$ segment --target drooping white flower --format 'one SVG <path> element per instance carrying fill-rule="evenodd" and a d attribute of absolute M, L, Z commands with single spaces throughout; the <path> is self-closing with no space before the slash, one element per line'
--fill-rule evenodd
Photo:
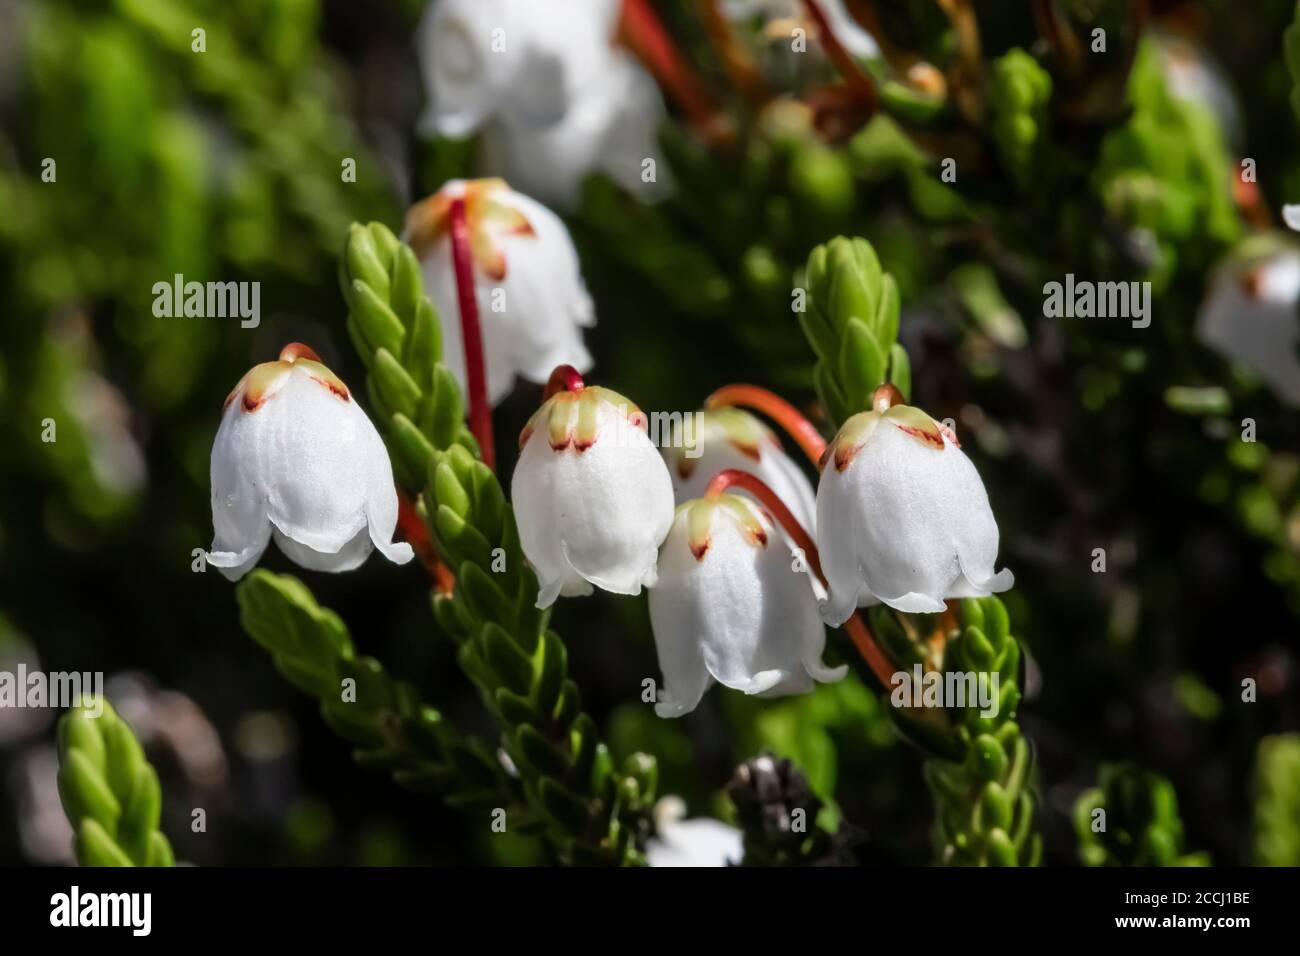
<path fill-rule="evenodd" d="M 1228 262 L 1214 272 L 1207 298 L 1198 315 L 1196 330 L 1201 341 L 1229 359 L 1240 361 L 1266 382 L 1280 400 L 1292 406 L 1300 406 L 1300 300 L 1300 251 L 1289 246 Z"/>
<path fill-rule="evenodd" d="M 410 544 L 391 541 L 399 512 L 389 455 L 377 431 L 341 381 L 305 346 L 295 343 L 285 347 L 277 361 L 259 364 L 247 373 L 228 397 L 211 455 L 211 497 L 215 540 L 206 560 L 231 580 L 238 580 L 257 562 L 273 536 L 282 552 L 304 568 L 325 571 L 347 571 L 360 565 L 374 547 L 395 563 L 405 563 L 414 556 Z"/>
<path fill-rule="evenodd" d="M 420 59 L 430 103 L 422 124 L 437 133 L 458 138 L 476 131 L 496 115 L 506 111 L 529 123 L 546 124 L 561 119 L 572 101 L 601 76 L 610 56 L 609 49 L 617 24 L 621 0 L 550 0 L 540 4 L 530 0 L 431 0 L 417 29 Z"/>
<path fill-rule="evenodd" d="M 772 696 L 809 692 L 815 680 L 829 683 L 843 678 L 847 668 L 829 668 L 821 662 L 825 633 L 806 564 L 795 559 L 793 551 L 766 512 L 748 498 L 726 493 L 690 501 L 680 506 L 659 555 L 659 580 L 649 594 L 649 609 L 664 686 L 659 691 L 655 711 L 662 717 L 676 717 L 693 711 L 713 681 L 749 694 Z"/>
<path fill-rule="evenodd" d="M 405 237 L 420 259 L 424 285 L 438 312 L 443 335 L 444 360 L 464 390 L 467 384 L 459 305 L 450 232 L 451 201 L 463 197 L 471 240 L 474 282 L 483 342 L 489 400 L 495 405 L 513 390 L 516 375 L 542 384 L 556 365 L 571 365 L 583 373 L 591 368 L 591 357 L 583 343 L 581 329 L 595 324 L 594 307 L 582 278 L 576 251 L 564 224 L 550 210 L 497 179 L 449 182 L 437 193 L 413 206 L 406 217 Z"/>
<path fill-rule="evenodd" d="M 994 574 L 1000 534 L 979 475 L 950 432 L 917 408 L 885 401 L 848 419 L 828 448 L 817 493 L 819 548 L 829 593 L 822 612 L 828 624 L 840 625 L 857 607 L 883 603 L 903 612 L 941 612 L 945 599 L 981 596 L 1010 589 L 1014 579 L 1009 569 Z"/>
<path fill-rule="evenodd" d="M 665 796 L 654 807 L 656 835 L 646 842 L 646 858 L 650 867 L 722 867 L 739 864 L 743 857 L 743 835 L 741 831 L 718 820 L 706 817 L 685 819 L 685 804 L 679 797 Z"/>
<path fill-rule="evenodd" d="M 662 190 L 642 180 L 642 160 L 659 156 L 654 136 L 666 113 L 657 87 L 633 56 L 614 43 L 622 0 L 432 0 L 419 29 L 419 51 L 430 104 L 422 125 L 432 132 L 459 138 L 483 131 L 489 172 L 506 177 L 529 194 L 566 209 L 576 201 L 580 181 L 590 172 L 603 172 L 639 195 L 652 197 Z"/>
<path fill-rule="evenodd" d="M 774 432 L 755 416 L 740 408 L 720 407 L 698 413 L 699 425 L 694 434 L 686 433 L 683 440 L 663 449 L 673 479 L 676 501 L 680 504 L 703 495 L 710 479 L 721 470 L 733 468 L 749 472 L 766 484 L 789 509 L 804 529 L 815 537 L 816 506 L 813 486 L 797 463 L 786 453 Z"/>
<path fill-rule="evenodd" d="M 544 402 L 520 435 L 520 457 L 512 479 L 512 496 L 522 549 L 539 577 L 538 608 L 549 607 L 561 593 L 566 596 L 590 594 L 593 585 L 615 593 L 632 595 L 655 583 L 657 551 L 673 520 L 672 482 L 659 452 L 649 440 L 645 414 L 620 394 L 600 387 L 583 387 L 557 393 Z"/>

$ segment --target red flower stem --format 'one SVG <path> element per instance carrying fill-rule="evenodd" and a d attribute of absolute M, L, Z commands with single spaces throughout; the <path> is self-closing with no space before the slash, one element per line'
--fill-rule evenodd
<path fill-rule="evenodd" d="M 441 560 L 431 540 L 426 526 L 416 511 L 413 504 L 402 490 L 397 490 L 399 506 L 398 517 L 398 527 L 432 578 L 437 589 L 442 594 L 450 594 L 454 591 L 455 580 L 450 568 Z"/>
<path fill-rule="evenodd" d="M 895 665 L 889 660 L 876 642 L 872 633 L 859 613 L 855 610 L 843 626 L 856 648 L 880 683 L 883 689 L 890 690 L 895 686 L 893 676 L 897 671 Z"/>
<path fill-rule="evenodd" d="M 547 400 L 560 391 L 581 392 L 585 387 L 585 383 L 581 374 L 572 365 L 559 365 L 552 372 L 545 387 L 543 395 L 543 401 Z"/>
<path fill-rule="evenodd" d="M 820 468 L 820 463 L 826 447 L 826 442 L 813 424 L 789 402 L 767 389 L 754 385 L 737 383 L 725 386 L 712 393 L 704 402 L 706 409 L 730 406 L 751 408 L 763 413 L 782 427 L 799 446 L 816 468 Z"/>
<path fill-rule="evenodd" d="M 710 95 L 647 0 L 623 0 L 619 33 L 627 44 L 679 106 L 697 129 L 707 131 L 716 128 L 718 115 Z"/>
<path fill-rule="evenodd" d="M 716 497 L 729 488 L 741 488 L 755 496 L 785 530 L 796 547 L 802 550 L 810 568 L 823 584 L 827 584 L 821 565 L 819 553 L 815 542 L 772 489 L 753 474 L 739 469 L 724 469 L 711 478 L 705 490 L 705 497 Z M 865 622 L 855 611 L 844 625 L 855 646 L 883 687 L 888 689 L 893 686 L 892 677 L 896 669 L 879 647 Z"/>
<path fill-rule="evenodd" d="M 491 409 L 487 395 L 485 360 L 473 273 L 471 242 L 464 197 L 452 199 L 450 214 L 450 230 L 453 261 L 461 323 L 469 401 L 469 426 L 479 446 L 483 462 L 495 471 L 495 459 L 492 428 Z"/>
<path fill-rule="evenodd" d="M 868 110 L 874 111 L 877 107 L 878 98 L 874 81 L 862 68 L 834 34 L 829 20 L 820 6 L 820 0 L 802 0 L 811 18 L 817 26 L 820 42 L 828 57 L 842 75 L 849 86 Z"/>

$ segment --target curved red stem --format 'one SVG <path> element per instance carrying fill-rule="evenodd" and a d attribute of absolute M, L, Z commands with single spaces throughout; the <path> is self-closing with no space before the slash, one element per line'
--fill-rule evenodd
<path fill-rule="evenodd" d="M 682 53 L 647 0 L 623 0 L 621 15 L 620 32 L 626 43 L 676 102 L 699 131 L 708 132 L 716 127 L 718 115 L 712 100 L 704 85 Z"/>
<path fill-rule="evenodd" d="M 433 544 L 426 526 L 416 511 L 414 505 L 402 490 L 398 488 L 398 526 L 403 536 L 412 547 L 433 580 L 440 594 L 450 594 L 454 591 L 455 580 L 450 568 L 442 561 Z"/>
<path fill-rule="evenodd" d="M 826 447 L 826 441 L 814 425 L 789 402 L 767 389 L 754 385 L 738 383 L 725 386 L 712 393 L 705 401 L 705 408 L 710 409 L 727 406 L 746 407 L 762 412 L 782 427 L 799 446 L 817 469 Z"/>
<path fill-rule="evenodd" d="M 479 445 L 483 461 L 495 471 L 495 459 L 492 428 L 491 409 L 487 394 L 485 359 L 473 272 L 471 241 L 464 197 L 458 197 L 452 200 L 450 212 L 450 234 L 464 349 L 469 407 L 469 426 Z"/>
<path fill-rule="evenodd" d="M 821 566 L 819 551 L 811 536 L 802 526 L 772 489 L 754 474 L 738 469 L 724 469 L 712 477 L 705 489 L 705 497 L 716 496 L 733 487 L 748 491 L 756 497 L 788 534 L 795 546 L 802 550 L 810 568 L 825 586 L 827 582 Z M 843 624 L 855 646 L 884 688 L 891 688 L 895 668 L 878 645 L 866 624 L 856 612 Z"/>
<path fill-rule="evenodd" d="M 543 402 L 560 391 L 581 392 L 585 387 L 585 383 L 581 374 L 572 365 L 559 365 L 552 372 L 544 389 L 543 396 Z"/>

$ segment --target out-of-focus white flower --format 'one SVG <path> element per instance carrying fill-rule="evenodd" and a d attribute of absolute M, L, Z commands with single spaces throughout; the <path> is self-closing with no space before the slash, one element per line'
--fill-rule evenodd
<path fill-rule="evenodd" d="M 655 806 L 656 835 L 646 842 L 647 863 L 652 867 L 723 867 L 740 863 L 743 856 L 743 835 L 740 830 L 715 819 L 704 817 L 685 820 L 685 805 L 679 797 L 668 796 L 661 799 Z"/>
<path fill-rule="evenodd" d="M 656 714 L 671 718 L 692 712 L 713 681 L 746 693 L 773 696 L 808 692 L 816 681 L 831 682 L 843 678 L 847 668 L 828 668 L 820 661 L 826 637 L 809 574 L 765 511 L 748 498 L 726 493 L 694 500 L 680 506 L 659 555 L 659 580 L 649 594 L 649 611 L 664 683 L 657 696 Z"/>
<path fill-rule="evenodd" d="M 1197 317 L 1197 336 L 1204 343 L 1229 359 L 1242 362 L 1267 383 L 1280 400 L 1292 406 L 1300 406 L 1300 358 L 1296 355 L 1300 342 L 1300 251 L 1288 246 L 1263 255 L 1230 262 L 1216 270 L 1211 280 L 1208 296 Z"/>
<path fill-rule="evenodd" d="M 484 128 L 484 168 L 506 177 L 519 188 L 564 210 L 572 210 L 578 203 L 582 179 L 591 172 L 603 172 L 623 188 L 648 201 L 663 197 L 671 180 L 655 138 L 665 114 L 659 90 L 654 81 L 629 54 L 620 52 L 610 63 L 600 82 L 601 95 L 587 95 L 575 101 L 561 119 L 551 124 L 496 123 Z M 643 165 L 646 159 L 654 159 L 654 180 L 643 180 Z"/>
<path fill-rule="evenodd" d="M 520 457 L 512 478 L 512 494 L 521 545 L 539 578 L 538 608 L 549 607 L 559 595 L 572 596 L 592 593 L 592 584 L 613 593 L 633 595 L 655 583 L 657 552 L 673 520 L 672 482 L 660 454 L 648 438 L 646 415 L 620 394 L 600 387 L 584 387 L 557 393 L 544 402 L 520 435 Z"/>
<path fill-rule="evenodd" d="M 550 210 L 497 179 L 449 182 L 437 193 L 413 206 L 406 217 L 405 237 L 420 258 L 425 287 L 438 311 L 443 335 L 444 360 L 464 391 L 467 383 L 450 229 L 451 201 L 463 197 L 471 240 L 474 282 L 483 341 L 489 400 L 495 405 L 513 390 L 516 375 L 542 384 L 556 365 L 571 365 L 581 372 L 590 370 L 591 358 L 583 343 L 581 329 L 595 324 L 594 307 L 581 276 L 576 250 L 562 221 Z"/>
<path fill-rule="evenodd" d="M 676 499 L 679 504 L 702 496 L 710 479 L 721 470 L 732 468 L 750 472 L 766 484 L 789 509 L 805 530 L 815 537 L 816 506 L 814 489 L 798 464 L 788 456 L 774 432 L 754 415 L 736 407 L 722 407 L 703 411 L 699 416 L 700 425 L 691 446 L 681 441 L 663 450 L 673 479 Z"/>
<path fill-rule="evenodd" d="M 259 364 L 247 373 L 228 397 L 211 455 L 211 497 L 215 540 L 206 560 L 233 581 L 243 576 L 259 559 L 273 535 L 282 552 L 304 568 L 344 572 L 360 565 L 374 547 L 395 563 L 407 563 L 414 556 L 409 544 L 391 542 L 399 511 L 389 456 L 379 434 L 343 384 L 308 347 L 295 343 L 285 347 L 277 361 Z"/>
<path fill-rule="evenodd" d="M 856 607 L 884 603 L 900 611 L 915 613 L 943 611 L 945 599 L 981 596 L 1010 589 L 1014 580 L 1010 571 L 993 572 L 1000 536 L 981 478 L 950 432 L 917 408 L 885 401 L 847 420 L 827 450 L 817 494 L 819 548 L 829 594 L 822 613 L 830 625 L 843 624 Z"/>
<path fill-rule="evenodd" d="M 483 130 L 489 169 L 542 200 L 567 209 L 576 201 L 580 182 L 590 172 L 604 172 L 624 187 L 651 198 L 662 191 L 665 172 L 657 169 L 656 183 L 642 182 L 642 160 L 660 157 L 654 136 L 666 113 L 656 85 L 631 54 L 614 44 L 622 0 L 432 0 L 420 25 L 418 45 L 430 104 L 422 125 L 432 132 L 461 138 Z"/>

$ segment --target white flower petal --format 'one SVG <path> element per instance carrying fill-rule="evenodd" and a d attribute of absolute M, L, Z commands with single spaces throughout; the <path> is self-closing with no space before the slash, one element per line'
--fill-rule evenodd
<path fill-rule="evenodd" d="M 208 560 L 234 581 L 247 572 L 261 555 L 272 535 L 285 555 L 306 568 L 330 571 L 348 570 L 362 563 L 377 541 L 387 557 L 402 564 L 414 554 L 406 543 L 390 543 L 397 519 L 396 493 L 387 452 L 373 425 L 341 385 L 332 386 L 306 365 L 281 362 L 283 373 L 272 390 L 250 408 L 245 406 L 243 383 L 227 407 L 213 447 L 211 470 L 214 541 Z"/>
<path fill-rule="evenodd" d="M 766 484 L 786 506 L 804 529 L 816 540 L 816 494 L 803 469 L 775 441 L 761 440 L 742 450 L 720 430 L 709 426 L 706 412 L 706 424 L 696 438 L 697 449 L 665 448 L 665 456 L 670 466 L 676 500 L 679 504 L 702 496 L 710 480 L 720 471 L 733 468 L 752 473 Z M 695 458 L 687 457 L 688 452 L 696 454 Z"/>
<path fill-rule="evenodd" d="M 512 496 L 522 546 L 542 585 L 537 606 L 547 607 L 559 595 L 587 589 L 582 581 L 619 594 L 635 594 L 654 580 L 657 549 L 671 523 L 673 510 L 671 482 L 661 458 L 642 430 L 627 421 L 623 412 L 606 400 L 597 401 L 596 439 L 581 452 L 572 445 L 559 449 L 552 448 L 546 426 L 535 429 L 524 446 L 512 480 Z"/>
<path fill-rule="evenodd" d="M 981 595 L 1008 589 L 1014 580 L 1010 572 L 993 573 L 1000 537 L 981 479 L 966 455 L 945 436 L 941 450 L 913 437 L 889 421 L 881 421 L 841 471 L 832 453 L 825 464 L 818 492 L 818 522 L 822 565 L 829 581 L 829 597 L 822 609 L 827 622 L 839 626 L 856 608 L 879 601 L 906 613 L 942 612 L 945 600 L 973 593 Z"/>
<path fill-rule="evenodd" d="M 664 822 L 659 825 L 655 837 L 647 841 L 646 852 L 647 861 L 651 867 L 718 867 L 741 863 L 743 855 L 743 835 L 740 830 L 710 818 L 698 818 L 687 820 Z"/>
<path fill-rule="evenodd" d="M 1262 259 L 1225 265 L 1214 273 L 1206 300 L 1197 316 L 1196 331 L 1198 339 L 1225 357 L 1245 364 L 1268 385 L 1280 400 L 1294 407 L 1300 406 L 1300 322 L 1300 252 L 1288 248 Z"/>
<path fill-rule="evenodd" d="M 666 113 L 657 86 L 633 56 L 614 43 L 622 0 L 434 0 L 424 15 L 417 42 L 430 106 L 421 126 L 444 135 L 463 136 L 483 128 L 487 172 L 514 180 L 524 191 L 569 209 L 576 202 L 579 182 L 590 172 L 604 172 L 642 196 L 661 194 L 667 171 L 661 168 L 655 184 L 641 183 L 641 160 L 658 156 L 655 134 Z"/>
<path fill-rule="evenodd" d="M 764 514 L 746 498 L 730 496 L 749 516 L 747 526 L 719 507 L 710 525 L 706 541 L 692 541 L 691 512 L 697 507 L 713 507 L 706 501 L 693 502 L 679 510 L 659 556 L 660 583 L 650 591 L 649 608 L 669 707 L 656 709 L 661 716 L 677 716 L 693 709 L 712 680 L 748 694 L 802 693 L 812 688 L 810 676 L 837 681 L 846 670 L 825 668 L 819 657 L 826 638 L 806 572 L 794 572 L 792 552 Z"/>
<path fill-rule="evenodd" d="M 543 205 L 518 192 L 502 187 L 493 192 L 493 199 L 518 212 L 527 222 L 531 231 L 517 234 L 506 232 L 493 234 L 493 243 L 505 263 L 505 277 L 497 279 L 485 274 L 481 263 L 474 262 L 475 290 L 484 349 L 489 400 L 495 406 L 514 389 L 516 375 L 543 385 L 556 365 L 567 364 L 584 373 L 590 369 L 593 361 L 582 340 L 580 328 L 595 325 L 594 306 L 581 275 L 576 249 L 562 221 Z M 449 234 L 444 232 L 421 256 L 421 268 L 425 286 L 438 314 L 442 331 L 444 361 L 463 390 L 467 390 L 459 301 Z M 469 184 L 459 180 L 446 184 L 438 195 L 459 195 Z"/>
<path fill-rule="evenodd" d="M 656 85 L 630 54 L 617 50 L 601 79 L 573 101 L 561 121 L 545 125 L 525 122 L 507 114 L 485 127 L 483 144 L 486 169 L 503 176 L 524 192 L 565 211 L 576 208 L 583 179 L 591 173 L 603 173 L 623 188 L 648 203 L 663 198 L 671 189 L 669 170 L 656 139 L 667 114 Z M 651 183 L 643 180 L 643 162 L 654 159 L 656 176 Z"/>
<path fill-rule="evenodd" d="M 340 547 L 330 550 L 318 550 L 287 535 L 277 527 L 274 531 L 274 538 L 279 549 L 296 564 L 307 569 L 325 572 L 345 572 L 359 567 L 371 553 L 373 546 L 368 529 L 362 528 Z"/>
<path fill-rule="evenodd" d="M 870 33 L 865 30 L 852 15 L 842 0 L 821 0 L 821 6 L 836 38 L 854 59 L 863 60 L 877 59 L 881 54 L 879 46 Z"/>
<path fill-rule="evenodd" d="M 263 517 L 260 528 L 249 542 L 238 551 L 222 550 L 220 537 L 214 540 L 213 549 L 207 552 L 205 558 L 207 563 L 219 569 L 228 580 L 237 581 L 255 565 L 271 541 L 272 529 L 270 522 Z"/>

